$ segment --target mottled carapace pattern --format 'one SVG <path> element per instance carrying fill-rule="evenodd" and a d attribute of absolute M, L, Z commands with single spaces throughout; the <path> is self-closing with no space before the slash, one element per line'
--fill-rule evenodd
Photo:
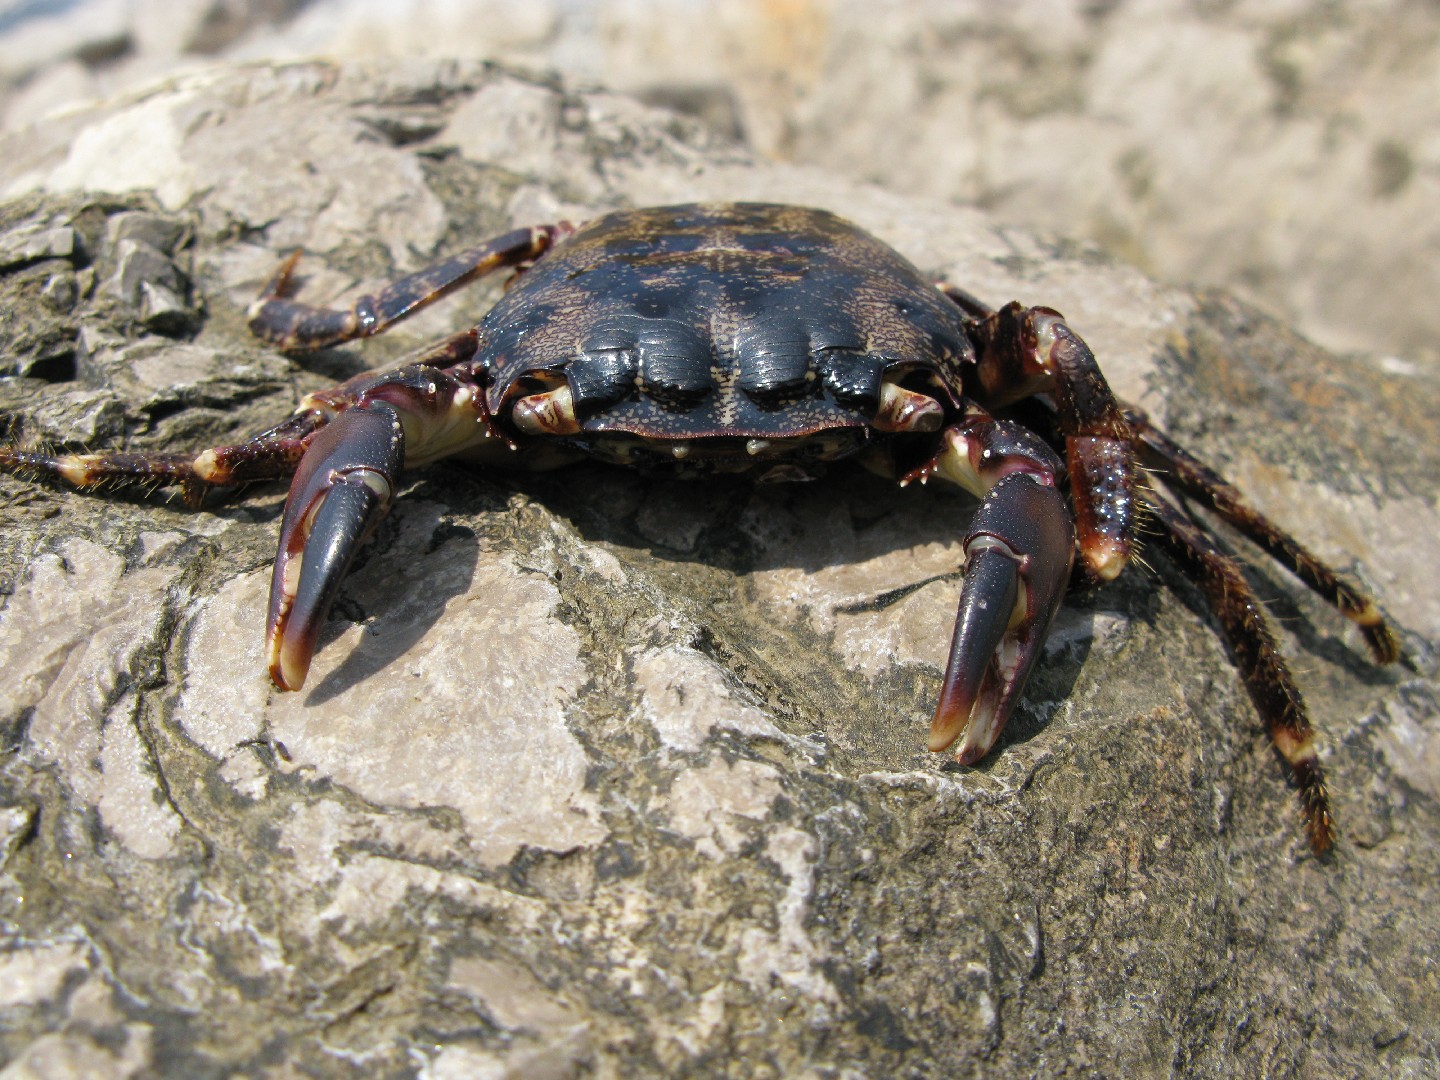
<path fill-rule="evenodd" d="M 542 368 L 566 377 L 583 431 L 677 438 L 797 436 L 841 428 L 866 428 L 875 414 L 883 376 L 895 367 L 922 366 L 941 381 L 953 405 L 961 399 L 961 370 L 975 361 L 959 312 L 910 262 L 828 211 L 761 204 L 704 204 L 613 213 L 594 220 L 556 244 L 485 317 L 480 326 L 480 353 L 488 358 L 490 407 L 497 414 L 514 378 Z"/>

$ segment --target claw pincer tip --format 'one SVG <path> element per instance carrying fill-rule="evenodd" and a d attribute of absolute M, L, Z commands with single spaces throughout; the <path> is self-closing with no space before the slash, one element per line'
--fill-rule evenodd
<path fill-rule="evenodd" d="M 960 604 L 946 672 L 928 743 L 930 750 L 941 752 L 961 738 L 956 760 L 968 765 L 980 759 L 992 747 L 1017 704 L 1020 692 L 1038 657 L 1069 580 L 1075 545 L 1073 521 L 1064 499 L 1054 487 L 1018 472 L 999 481 L 981 505 L 964 544 L 966 560 Z"/>

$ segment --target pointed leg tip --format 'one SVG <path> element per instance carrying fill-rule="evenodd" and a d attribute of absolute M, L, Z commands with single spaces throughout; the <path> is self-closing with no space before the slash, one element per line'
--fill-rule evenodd
<path fill-rule="evenodd" d="M 302 664 L 288 663 L 284 659 L 270 663 L 269 672 L 272 682 L 277 689 L 286 692 L 292 692 L 300 690 L 303 686 L 308 670 L 308 663 Z"/>
<path fill-rule="evenodd" d="M 304 645 L 291 643 L 288 648 L 284 635 L 279 632 L 273 632 L 267 641 L 268 671 L 272 682 L 277 689 L 286 692 L 298 691 L 303 687 L 312 658 L 312 650 Z"/>
<path fill-rule="evenodd" d="M 955 759 L 960 765 L 967 766 L 973 765 L 985 756 L 990 748 L 967 742 L 961 744 L 955 755 Z"/>
<path fill-rule="evenodd" d="M 944 752 L 959 738 L 964 731 L 966 725 L 963 718 L 957 721 L 952 719 L 943 719 L 937 716 L 932 724 L 931 731 L 927 740 L 927 747 L 929 751 L 936 753 Z"/>
<path fill-rule="evenodd" d="M 1380 614 L 1375 609 L 1372 621 L 1360 621 L 1361 631 L 1371 652 L 1373 660 L 1377 665 L 1385 666 L 1396 662 L 1400 656 L 1400 645 L 1398 637 Z"/>
<path fill-rule="evenodd" d="M 1107 582 L 1115 580 L 1129 562 L 1131 555 L 1130 544 L 1117 540 L 1086 547 L 1082 551 L 1082 557 L 1087 569 L 1094 578 L 1100 582 Z"/>

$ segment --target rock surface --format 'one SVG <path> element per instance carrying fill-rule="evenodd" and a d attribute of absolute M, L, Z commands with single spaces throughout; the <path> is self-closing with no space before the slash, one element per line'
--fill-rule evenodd
<path fill-rule="evenodd" d="M 211 59 L 474 57 L 553 70 L 701 115 L 771 160 L 812 164 L 895 190 L 985 206 L 1001 220 L 1086 238 L 1162 279 L 1235 289 L 1332 348 L 1382 350 L 1407 359 L 1439 363 L 1432 311 L 1440 277 L 1440 9 L 1430 0 L 1240 0 L 1180 3 L 1169 0 L 910 0 L 878 6 L 870 0 L 737 0 L 721 5 L 654 0 L 269 0 L 70 0 L 56 5 L 24 4 L 0 24 L 0 119 L 13 128 L 64 104 L 100 98 Z"/>
<path fill-rule="evenodd" d="M 1081 246 L 1041 241 L 972 212 L 889 195 L 818 172 L 757 164 L 691 122 L 620 99 L 476 65 L 418 63 L 377 68 L 304 65 L 209 71 L 2 140 L 0 180 L 23 196 L 0 211 L 0 326 L 11 377 L 0 381 L 0 413 L 16 440 L 176 449 L 233 440 L 268 424 L 311 391 L 476 318 L 486 290 L 462 294 L 366 345 L 290 362 L 247 337 L 242 312 L 283 251 L 304 245 L 307 297 L 337 298 L 509 226 L 688 198 L 767 198 L 828 206 L 878 233 L 927 270 L 999 301 L 1015 296 L 1060 307 L 1095 346 L 1114 382 L 1328 557 L 1357 569 L 1406 631 L 1407 665 L 1373 671 L 1340 621 L 1278 570 L 1255 570 L 1324 738 L 1342 839 L 1334 858 L 1310 857 L 1284 779 L 1196 594 L 1161 560 L 1066 606 L 1019 716 L 980 767 L 962 770 L 922 749 L 954 613 L 956 541 L 971 511 L 964 500 L 846 473 L 806 486 L 682 485 L 589 466 L 539 477 L 483 476 L 448 463 L 421 470 L 347 582 L 305 692 L 281 696 L 265 680 L 259 655 L 264 589 L 283 494 L 267 488 L 199 514 L 160 500 L 91 498 L 0 477 L 0 1064 L 0 1076 L 1025 1076 L 1062 1073 L 1425 1076 L 1440 1052 L 1434 942 L 1440 939 L 1440 723 L 1435 678 L 1439 386 L 1431 370 L 1363 357 L 1342 363 L 1229 297 L 1169 291 Z"/>

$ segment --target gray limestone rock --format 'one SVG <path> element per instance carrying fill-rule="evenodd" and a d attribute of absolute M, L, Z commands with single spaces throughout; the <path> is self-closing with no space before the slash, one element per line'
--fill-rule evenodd
<path fill-rule="evenodd" d="M 0 127 L 16 128 L 191 68 L 199 58 L 486 58 L 595 83 L 702 117 L 769 160 L 808 163 L 897 191 L 984 206 L 998 218 L 1088 239 L 1163 280 L 1219 286 L 1247 297 L 1333 348 L 1381 350 L 1409 360 L 1438 361 L 1432 301 L 1440 286 L 1440 7 L 1429 0 L 1191 0 L 1008 0 L 1004 3 L 948 0 L 796 0 L 716 4 L 654 0 L 443 0 L 402 4 L 362 0 L 14 0 L 0 7 Z"/>
<path fill-rule="evenodd" d="M 375 68 L 302 65 L 211 70 L 0 140 L 5 186 L 33 191 L 0 221 L 74 230 L 79 248 L 36 255 L 92 276 L 70 311 L 48 313 L 80 358 L 70 371 L 0 381 L 0 412 L 13 438 L 174 450 L 234 440 L 270 424 L 312 391 L 477 318 L 495 289 L 470 289 L 370 343 L 291 362 L 247 337 L 243 310 L 284 251 L 303 245 L 306 297 L 329 301 L 511 226 L 671 200 L 763 198 L 823 205 L 861 222 L 929 270 L 998 302 L 1018 297 L 1059 307 L 1094 345 L 1117 388 L 1230 474 L 1267 511 L 1371 586 L 1406 632 L 1406 664 L 1377 672 L 1339 619 L 1272 566 L 1254 570 L 1321 732 L 1342 838 L 1332 859 L 1309 856 L 1286 781 L 1197 595 L 1160 557 L 1066 606 L 1020 712 L 991 756 L 967 770 L 922 749 L 955 610 L 957 542 L 971 509 L 963 499 L 844 472 L 812 485 L 694 487 L 591 466 L 538 476 L 483 475 L 449 462 L 418 471 L 346 583 L 305 692 L 276 693 L 259 656 L 265 589 L 283 492 L 263 487 L 198 513 L 162 499 L 94 498 L 0 477 L 0 1076 L 1027 1076 L 1061 1073 L 1424 1076 L 1440 1052 L 1433 944 L 1440 939 L 1440 723 L 1435 672 L 1440 387 L 1432 370 L 1323 352 L 1226 295 L 1169 291 L 1083 247 L 999 226 L 979 212 L 889 195 L 816 172 L 756 164 L 689 121 L 615 97 L 479 65 L 419 63 Z M 157 336 L 105 290 L 123 239 L 163 252 L 172 225 L 205 317 L 184 341 Z M 12 267 L 0 281 L 6 321 L 46 282 Z M 141 234 L 115 223 L 145 213 Z"/>

